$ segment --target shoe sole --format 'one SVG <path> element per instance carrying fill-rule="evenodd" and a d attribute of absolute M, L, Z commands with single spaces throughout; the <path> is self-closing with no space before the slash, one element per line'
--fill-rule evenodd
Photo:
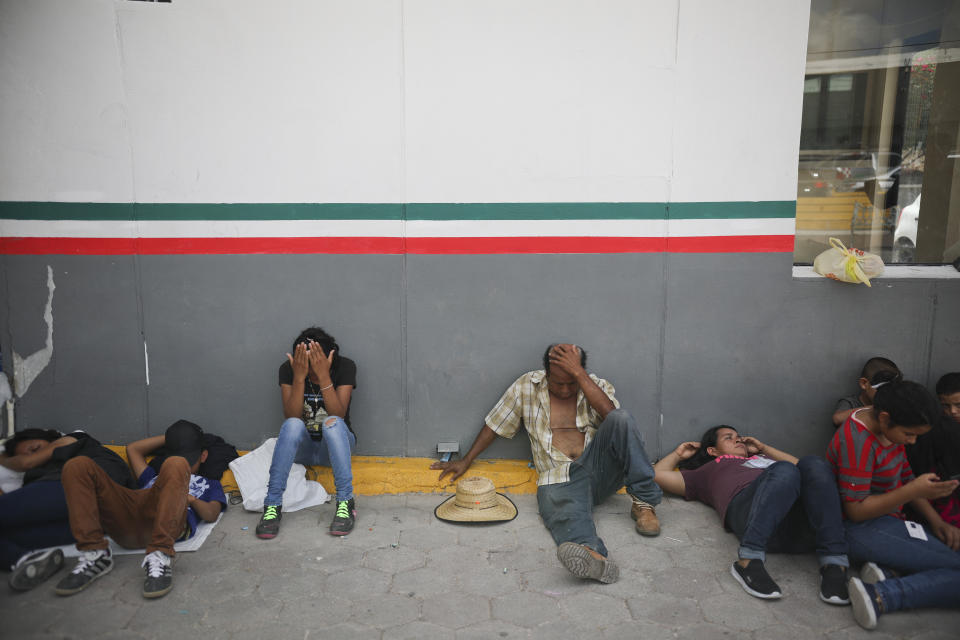
<path fill-rule="evenodd" d="M 819 596 L 822 601 L 828 604 L 840 606 L 844 606 L 849 605 L 851 601 L 849 598 L 845 600 L 837 596 L 832 596 L 828 598 L 821 593 L 819 593 Z"/>
<path fill-rule="evenodd" d="M 616 582 L 619 577 L 619 569 L 617 565 L 608 559 L 596 559 L 587 548 L 579 544 L 571 542 L 565 542 L 558 546 L 557 556 L 563 566 L 576 576 L 585 579 L 592 579 L 607 584 Z"/>
<path fill-rule="evenodd" d="M 162 590 L 150 592 L 144 591 L 142 593 L 143 597 L 149 599 L 153 599 L 162 597 L 169 593 L 172 590 L 173 586 L 171 583 L 171 585 Z"/>
<path fill-rule="evenodd" d="M 111 563 L 107 568 L 92 578 L 91 580 L 80 586 L 72 589 L 68 589 L 59 587 L 55 588 L 56 595 L 63 596 L 67 596 L 72 595 L 86 589 L 97 580 L 111 572 L 115 563 Z"/>
<path fill-rule="evenodd" d="M 848 583 L 848 588 L 855 621 L 863 628 L 869 630 L 875 629 L 877 625 L 877 617 L 871 601 L 862 581 L 858 578 L 854 577 Z"/>
<path fill-rule="evenodd" d="M 279 534 L 273 533 L 256 533 L 256 537 L 260 539 L 271 539 L 275 538 Z"/>
<path fill-rule="evenodd" d="M 55 549 L 44 554 L 40 557 L 13 570 L 9 579 L 9 586 L 15 591 L 29 591 L 40 584 L 59 571 L 64 562 L 63 550 Z"/>
<path fill-rule="evenodd" d="M 884 581 L 886 577 L 882 569 L 875 562 L 867 562 L 862 566 L 860 573 L 860 579 L 865 584 L 875 584 Z"/>
<path fill-rule="evenodd" d="M 768 600 L 779 599 L 782 597 L 782 593 L 778 591 L 769 594 L 765 594 L 757 591 L 750 587 L 736 570 L 735 565 L 732 565 L 730 570 L 731 574 L 735 579 L 748 594 L 757 598 Z"/>

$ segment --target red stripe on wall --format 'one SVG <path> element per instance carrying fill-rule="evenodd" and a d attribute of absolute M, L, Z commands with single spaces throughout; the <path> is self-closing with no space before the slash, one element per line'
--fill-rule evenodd
<path fill-rule="evenodd" d="M 406 239 L 408 253 L 415 254 L 508 254 L 551 253 L 635 253 L 663 252 L 666 247 L 666 239 L 658 237 L 572 237 L 568 236 L 552 237 L 533 237 L 411 237 Z"/>
<path fill-rule="evenodd" d="M 74 255 L 134 255 L 241 254 L 403 254 L 403 239 L 392 237 L 321 237 L 179 238 L 31 238 L 0 238 L 0 254 L 17 255 L 67 254 Z"/>
<path fill-rule="evenodd" d="M 794 242 L 793 235 L 770 236 L 642 237 L 409 237 L 328 237 L 178 238 L 82 238 L 14 237 L 0 238 L 0 255 L 45 255 L 49 254 L 92 255 L 282 254 L 422 254 L 449 255 L 484 254 L 545 254 L 692 253 L 793 252 Z"/>
<path fill-rule="evenodd" d="M 714 236 L 692 237 L 673 237 L 667 238 L 667 252 L 674 253 L 715 253 L 734 252 L 738 253 L 769 252 L 779 252 L 794 253 L 794 235 L 763 235 L 761 236 Z"/>

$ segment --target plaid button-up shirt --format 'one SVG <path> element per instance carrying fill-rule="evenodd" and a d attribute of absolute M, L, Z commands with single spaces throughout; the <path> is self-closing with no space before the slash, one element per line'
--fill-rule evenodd
<path fill-rule="evenodd" d="M 545 370 L 538 370 L 525 373 L 513 383 L 485 418 L 486 425 L 500 436 L 512 438 L 522 425 L 526 428 L 531 442 L 533 461 L 538 473 L 538 486 L 560 483 L 569 481 L 569 467 L 572 460 L 564 453 L 553 446 L 550 424 L 550 400 Z M 592 408 L 581 390 L 577 394 L 576 428 L 585 434 L 584 449 L 590 443 L 602 419 L 598 413 Z M 614 396 L 615 390 L 612 384 L 590 373 L 591 378 L 611 400 L 617 409 L 620 405 Z"/>

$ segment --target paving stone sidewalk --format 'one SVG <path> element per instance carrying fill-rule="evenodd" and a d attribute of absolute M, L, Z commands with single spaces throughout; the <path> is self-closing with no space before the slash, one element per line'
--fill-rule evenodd
<path fill-rule="evenodd" d="M 736 550 L 736 538 L 722 531 L 714 511 L 702 505 L 669 498 L 659 509 L 663 534 L 645 539 L 634 532 L 628 497 L 616 495 L 596 510 L 598 530 L 621 569 L 620 582 L 610 585 L 581 581 L 569 575 L 556 559 L 554 543 L 539 519 L 535 496 L 514 496 L 520 513 L 513 522 L 496 525 L 455 525 L 436 520 L 432 512 L 443 496 L 414 494 L 397 496 L 358 497 L 359 521 L 353 534 L 341 539 L 326 534 L 333 508 L 330 504 L 284 515 L 280 536 L 267 542 L 254 537 L 257 515 L 232 506 L 200 551 L 180 554 L 175 565 L 173 591 L 161 600 L 143 600 L 141 556 L 119 556 L 114 570 L 82 593 L 62 599 L 52 592 L 63 571 L 30 593 L 16 593 L 0 586 L 0 638 L 84 638 L 309 639 L 556 639 L 571 638 L 715 639 L 846 638 L 945 640 L 959 637 L 960 611 L 901 612 L 881 618 L 878 630 L 866 633 L 855 624 L 850 608 L 826 605 L 817 598 L 818 575 L 815 556 L 770 555 L 767 566 L 786 594 L 781 601 L 765 602 L 746 595 L 728 573 Z"/>

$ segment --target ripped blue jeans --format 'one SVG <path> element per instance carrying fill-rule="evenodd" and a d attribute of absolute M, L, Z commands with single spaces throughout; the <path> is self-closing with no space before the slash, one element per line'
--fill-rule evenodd
<path fill-rule="evenodd" d="M 312 440 L 303 421 L 298 418 L 288 418 L 282 425 L 272 457 L 265 505 L 281 505 L 284 491 L 293 462 L 309 466 L 315 465 L 332 467 L 337 501 L 353 498 L 351 455 L 357 439 L 341 417 L 331 416 L 324 420 L 322 427 L 322 440 Z"/>

